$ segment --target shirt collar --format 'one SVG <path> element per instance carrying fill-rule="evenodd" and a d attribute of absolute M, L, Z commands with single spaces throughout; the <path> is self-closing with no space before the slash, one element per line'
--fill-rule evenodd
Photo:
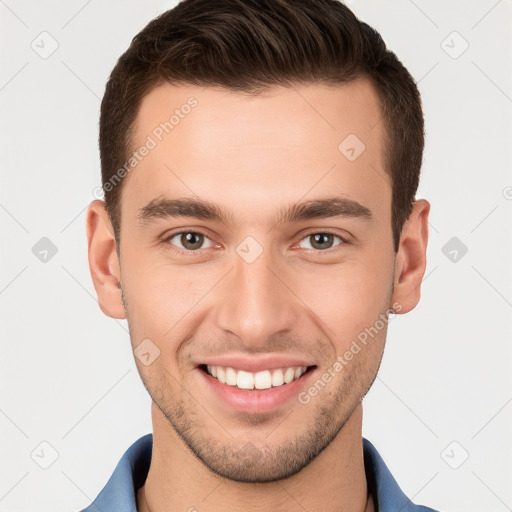
<path fill-rule="evenodd" d="M 113 510 L 121 512 L 137 512 L 136 501 L 136 492 L 144 483 L 148 473 L 151 459 L 152 441 L 152 434 L 147 434 L 138 440 L 125 452 L 107 483 L 94 502 L 81 512 L 109 512 Z M 376 511 L 381 512 L 437 512 L 430 508 L 414 505 L 400 488 L 373 444 L 363 437 L 363 446 L 365 470 L 369 489 L 373 497 Z"/>

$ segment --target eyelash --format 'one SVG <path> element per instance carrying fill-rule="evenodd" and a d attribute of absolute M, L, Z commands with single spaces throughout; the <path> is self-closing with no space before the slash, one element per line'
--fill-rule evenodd
<path fill-rule="evenodd" d="M 208 235 L 200 230 L 184 230 L 170 234 L 162 241 L 166 247 L 173 246 L 172 249 L 188 256 L 194 256 L 204 249 L 189 250 L 182 249 L 170 243 L 170 240 L 178 235 L 189 234 L 197 234 L 203 236 L 215 244 L 209 237 Z M 312 231 L 304 235 L 299 241 L 299 243 L 315 234 L 324 234 L 331 235 L 338 238 L 341 242 L 338 244 L 328 249 L 323 250 L 313 249 L 305 249 L 309 251 L 313 251 L 318 254 L 325 253 L 330 253 L 338 247 L 345 244 L 349 243 L 345 238 L 329 230 L 322 230 L 320 231 Z"/>

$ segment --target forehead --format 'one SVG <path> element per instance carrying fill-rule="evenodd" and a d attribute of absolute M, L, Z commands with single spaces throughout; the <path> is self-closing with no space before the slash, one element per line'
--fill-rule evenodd
<path fill-rule="evenodd" d="M 351 82 L 334 86 L 319 84 L 276 86 L 257 94 L 233 91 L 219 87 L 201 87 L 190 85 L 175 86 L 166 83 L 155 87 L 143 98 L 137 117 L 135 135 L 140 143 L 146 135 L 158 129 L 160 123 L 170 122 L 174 137 L 166 137 L 166 143 L 192 133 L 195 141 L 201 141 L 201 148 L 212 139 L 212 128 L 222 129 L 223 133 L 233 136 L 232 143 L 239 142 L 268 143 L 271 136 L 276 144 L 283 143 L 307 146 L 307 141 L 314 139 L 315 134 L 322 135 L 328 147 L 349 132 L 369 143 L 377 142 L 382 128 L 380 121 L 382 117 L 378 96 L 374 87 L 368 79 L 361 78 Z M 187 123 L 181 123 L 187 118 Z"/>
<path fill-rule="evenodd" d="M 171 196 L 198 195 L 205 198 L 222 197 L 240 205 L 240 213 L 255 214 L 249 207 L 259 208 L 264 204 L 280 199 L 292 202 L 306 196 L 339 193 L 374 208 L 390 200 L 390 182 L 385 172 L 382 156 L 382 116 L 377 93 L 369 80 L 359 79 L 350 83 L 336 86 L 317 84 L 274 87 L 260 94 L 252 96 L 217 87 L 159 85 L 143 98 L 137 117 L 133 149 L 137 151 L 144 146 L 151 146 L 128 175 L 125 187 L 134 207 L 161 195 Z"/>

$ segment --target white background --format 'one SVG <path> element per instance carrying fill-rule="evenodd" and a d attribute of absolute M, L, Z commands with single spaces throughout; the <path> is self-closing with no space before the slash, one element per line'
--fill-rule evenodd
<path fill-rule="evenodd" d="M 151 431 L 149 400 L 136 372 L 125 322 L 109 319 L 100 312 L 88 268 L 85 231 L 85 210 L 101 180 L 97 144 L 99 106 L 108 74 L 135 34 L 153 17 L 176 4 L 164 1 L 41 1 L 1 0 L 0 5 L 0 103 L 1 113 L 0 194 L 1 258 L 0 289 L 1 333 L 0 375 L 2 392 L 0 398 L 0 511 L 76 511 L 88 505 L 105 484 L 122 454 L 134 440 Z M 426 118 L 427 146 L 419 195 L 432 202 L 428 262 L 421 303 L 414 311 L 391 321 L 381 372 L 365 401 L 364 435 L 374 443 L 404 491 L 413 501 L 446 511 L 503 511 L 512 509 L 512 433 L 511 338 L 512 286 L 511 273 L 512 181 L 510 148 L 512 139 L 511 0 L 469 1 L 413 0 L 387 1 L 354 0 L 348 4 L 361 19 L 374 26 L 420 84 Z M 49 443 L 59 456 L 48 469 L 42 469 L 30 455 L 43 441 Z M 57 246 L 57 253 L 44 264 L 32 253 L 32 247 L 44 236 Z M 443 252 L 443 246 L 454 236 L 469 250 L 454 263 Z M 45 60 L 31 48 L 44 37 L 47 51 L 56 40 L 57 50 Z M 48 464 L 53 450 L 43 444 Z M 466 41 L 470 47 L 458 57 Z"/>

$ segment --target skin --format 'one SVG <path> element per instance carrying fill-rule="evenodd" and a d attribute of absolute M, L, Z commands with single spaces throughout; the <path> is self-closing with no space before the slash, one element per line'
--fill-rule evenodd
<path fill-rule="evenodd" d="M 143 382 L 152 397 L 153 446 L 152 463 L 145 485 L 137 493 L 139 510 L 163 511 L 178 510 L 361 511 L 374 509 L 367 491 L 362 445 L 362 400 L 377 375 L 385 344 L 386 326 L 306 405 L 293 398 L 269 414 L 236 413 L 206 387 L 195 363 L 208 356 L 274 354 L 302 357 L 315 364 L 317 378 L 327 371 L 365 328 L 371 327 L 388 308 L 402 315 L 416 307 L 426 266 L 429 202 L 418 199 L 403 229 L 398 253 L 394 253 L 391 226 L 391 182 L 384 170 L 381 113 L 376 93 L 369 81 L 361 80 L 335 87 L 317 84 L 275 88 L 253 98 L 218 88 L 160 85 L 145 97 L 138 116 L 135 147 L 141 146 L 157 125 L 193 96 L 199 103 L 127 176 L 122 194 L 120 258 L 116 251 L 114 232 L 102 201 L 92 201 L 86 214 L 90 269 L 102 312 L 114 318 L 128 318 L 132 348 L 149 338 L 161 353 L 148 367 L 135 359 Z M 170 198 L 194 197 L 215 202 L 233 214 L 230 223 L 184 217 L 164 218 L 140 224 L 137 213 L 152 200 L 164 196 Z M 372 210 L 372 219 L 334 217 L 276 224 L 280 208 L 302 201 L 334 196 L 352 199 Z M 355 161 L 349 161 L 337 148 L 347 134 L 356 134 L 366 148 Z M 255 239 L 264 252 L 250 265 L 235 250 L 248 235 Z M 183 255 L 179 230 L 205 233 L 203 245 Z M 335 235 L 318 248 L 311 235 L 328 231 Z"/>

